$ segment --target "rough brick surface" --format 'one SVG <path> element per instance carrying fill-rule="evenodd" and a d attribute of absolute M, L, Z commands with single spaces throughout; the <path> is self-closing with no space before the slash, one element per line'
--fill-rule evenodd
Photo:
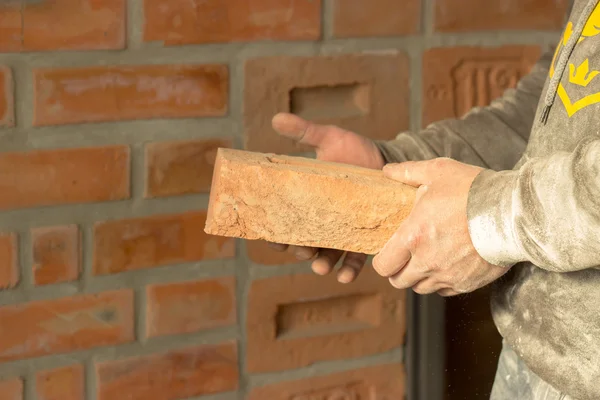
<path fill-rule="evenodd" d="M 147 332 L 150 337 L 187 333 L 234 324 L 236 321 L 235 278 L 230 277 L 216 279 L 155 285 L 150 286 L 147 290 Z"/>
<path fill-rule="evenodd" d="M 49 69 L 34 70 L 35 106 L 34 122 L 35 126 L 93 122 L 160 118 L 173 118 L 215 116 L 223 116 L 227 110 L 228 82 L 228 69 L 226 65 L 147 65 L 143 66 L 125 66 Z"/>
<path fill-rule="evenodd" d="M 37 400 L 85 400 L 84 385 L 84 369 L 82 365 L 74 365 L 52 370 L 47 370 L 39 372 L 36 377 Z"/>
<path fill-rule="evenodd" d="M 380 36 L 395 36 L 411 34 L 415 34 L 419 31 L 421 8 L 421 0 L 372 0 L 367 3 L 363 0 L 334 0 L 333 7 L 333 35 L 338 38 Z"/>
<path fill-rule="evenodd" d="M 404 367 L 399 364 L 391 364 L 359 369 L 294 381 L 284 382 L 254 389 L 249 395 L 248 400 L 369 400 L 401 400 L 405 398 L 405 374 Z"/>
<path fill-rule="evenodd" d="M 37 285 L 45 285 L 71 281 L 75 280 L 79 277 L 81 257 L 80 236 L 78 225 L 69 225 L 65 226 L 36 228 L 31 230 L 32 242 L 34 280 Z"/>
<path fill-rule="evenodd" d="M 461 117 L 472 108 L 478 106 L 486 106 L 493 100 L 501 96 L 507 88 L 514 87 L 520 78 L 527 74 L 540 56 L 540 48 L 536 46 L 504 46 L 495 48 L 475 47 L 435 48 L 425 52 L 423 58 L 423 125 L 448 118 Z"/>
<path fill-rule="evenodd" d="M 550 30 L 559 30 L 562 26 L 570 0 L 507 0 L 491 1 L 469 0 L 435 0 L 435 30 L 443 32 L 458 32 L 500 30 L 523 30 L 527 29 Z"/>
<path fill-rule="evenodd" d="M 8 0 L 0 3 L 0 52 L 59 50 L 123 49 L 125 45 L 125 10 L 126 0 L 60 0 L 46 1 Z"/>
<path fill-rule="evenodd" d="M 151 198 L 209 192 L 217 149 L 221 147 L 232 147 L 232 140 L 224 138 L 222 139 L 215 139 L 158 143 L 149 144 L 146 148 L 146 192 L 145 197 Z"/>
<path fill-rule="evenodd" d="M 125 146 L 111 146 L 106 147 L 48 150 L 0 154 L 0 210 L 66 204 L 121 200 L 129 197 L 129 148 Z"/>
<path fill-rule="evenodd" d="M 161 41 L 168 45 L 266 40 L 317 40 L 321 33 L 321 0 L 299 0 L 291 2 L 283 2 L 279 0 L 243 0 L 232 3 L 221 0 L 196 1 L 182 0 L 144 0 L 145 21 L 144 30 L 144 41 Z"/>
<path fill-rule="evenodd" d="M 235 254 L 235 245 L 234 240 L 227 238 L 210 236 L 203 232 L 206 219 L 206 212 L 200 211 L 174 215 L 160 215 L 143 218 L 102 222 L 97 224 L 94 228 L 94 274 L 101 275 L 154 267 L 170 264 L 224 258 L 232 258 Z"/>
<path fill-rule="evenodd" d="M 132 358 L 102 363 L 97 366 L 98 394 L 98 400 L 144 400 L 151 399 L 174 400 L 220 392 L 232 391 L 237 389 L 239 380 L 238 371 L 237 348 L 236 343 L 226 343 L 219 345 L 213 345 L 174 350 L 167 353 Z"/>
<path fill-rule="evenodd" d="M 390 238 L 411 211 L 416 189 L 384 177 L 382 172 L 346 165 L 330 163 L 298 157 L 277 156 L 229 149 L 218 149 L 217 158 L 205 231 L 209 234 L 255 240 L 260 239 L 280 243 L 340 249 L 375 255 Z M 349 193 L 369 193 L 368 196 L 348 196 Z"/>
<path fill-rule="evenodd" d="M 247 370 L 252 373 L 293 369 L 307 366 L 320 361 L 356 358 L 387 351 L 404 344 L 405 320 L 405 292 L 393 288 L 386 279 L 378 275 L 368 265 L 353 284 L 345 285 L 337 282 L 334 274 L 324 277 L 312 274 L 274 277 L 253 282 L 250 288 L 248 303 L 246 360 Z"/>
<path fill-rule="evenodd" d="M 283 252 L 275 251 L 268 246 L 267 242 L 259 240 L 254 240 L 246 242 L 247 254 L 250 260 L 255 263 L 264 265 L 275 266 L 299 263 L 300 261 L 291 253 L 287 251 Z"/>
<path fill-rule="evenodd" d="M 0 340 L 0 362 L 93 348 L 99 346 L 114 345 L 134 341 L 133 292 L 128 290 L 122 290 L 90 295 L 82 295 L 54 300 L 40 301 L 18 305 L 0 307 L 0 326 L 11 328 L 3 331 Z"/>
<path fill-rule="evenodd" d="M 318 123 L 337 125 L 375 139 L 392 139 L 401 131 L 408 128 L 408 61 L 405 54 L 393 52 L 315 57 L 269 57 L 250 60 L 245 64 L 244 117 L 245 146 L 248 150 L 265 152 L 284 153 L 302 152 L 309 149 L 277 134 L 271 127 L 272 116 L 279 112 L 290 112 Z"/>
<path fill-rule="evenodd" d="M 14 91 L 12 73 L 10 68 L 4 66 L 0 66 L 0 127 L 10 127 L 14 126 Z M 0 26 L 0 36 L 2 31 Z M 0 19 L 0 24 L 1 26 L 1 17 Z"/>
<path fill-rule="evenodd" d="M 8 380 L 0 381 L 0 398 L 3 400 L 23 400 L 23 383 L 22 379 L 18 378 L 14 378 Z"/>
<path fill-rule="evenodd" d="M 14 288 L 18 283 L 20 278 L 18 260 L 17 235 L 12 233 L 0 233 L 0 290 L 3 289 Z"/>

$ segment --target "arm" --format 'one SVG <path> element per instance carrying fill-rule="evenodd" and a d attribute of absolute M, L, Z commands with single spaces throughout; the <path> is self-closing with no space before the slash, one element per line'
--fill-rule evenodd
<path fill-rule="evenodd" d="M 435 123 L 418 133 L 402 133 L 395 140 L 386 142 L 382 141 L 376 143 L 387 163 L 424 160 L 442 157 L 448 157 L 462 162 L 495 170 L 512 169 L 525 150 L 541 94 L 549 71 L 554 48 L 544 54 L 528 75 L 521 79 L 516 88 L 507 90 L 502 97 L 496 100 L 486 107 L 474 109 L 460 119 L 451 119 Z"/>
<path fill-rule="evenodd" d="M 469 229 L 474 246 L 480 255 L 488 262 L 498 265 L 510 265 L 527 260 L 541 268 L 558 272 L 575 271 L 600 266 L 600 139 L 591 139 L 581 143 L 572 153 L 558 153 L 550 157 L 533 159 L 524 164 L 519 170 L 499 172 L 485 170 L 478 175 L 470 189 L 468 208 Z M 494 204 L 488 199 L 499 199 Z"/>

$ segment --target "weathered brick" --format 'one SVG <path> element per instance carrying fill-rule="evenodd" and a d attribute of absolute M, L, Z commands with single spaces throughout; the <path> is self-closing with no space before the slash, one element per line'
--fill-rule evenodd
<path fill-rule="evenodd" d="M 166 45 L 173 45 L 268 40 L 318 40 L 321 35 L 321 0 L 299 0 L 291 2 L 282 2 L 278 0 L 243 0 L 232 3 L 220 0 L 197 1 L 179 0 L 144 0 L 145 21 L 144 28 L 144 41 L 161 41 Z"/>
<path fill-rule="evenodd" d="M 338 283 L 334 274 L 323 277 L 312 274 L 283 276 L 254 281 L 250 287 L 248 303 L 246 360 L 247 370 L 252 373 L 283 370 L 304 367 L 320 361 L 356 358 L 388 351 L 404 344 L 405 320 L 405 292 L 392 287 L 387 280 L 376 274 L 372 267 L 367 266 L 351 286 Z"/>
<path fill-rule="evenodd" d="M 402 364 L 390 364 L 364 368 L 294 381 L 282 382 L 263 387 L 253 389 L 247 400 L 325 400 L 329 399 L 384 400 L 399 400 L 405 398 L 405 370 Z"/>
<path fill-rule="evenodd" d="M 11 69 L 4 66 L 0 66 L 0 127 L 10 127 L 14 126 L 14 91 L 12 73 Z M 0 17 L 0 32 L 2 31 L 1 27 L 2 21 Z"/>
<path fill-rule="evenodd" d="M 407 57 L 402 53 L 388 52 L 312 57 L 269 57 L 250 60 L 245 64 L 244 115 L 245 148 L 252 151 L 280 153 L 295 153 L 310 150 L 307 146 L 297 144 L 290 139 L 278 135 L 271 126 L 272 117 L 279 112 L 290 112 L 318 123 L 337 125 L 374 139 L 392 139 L 401 131 L 408 129 L 409 114 L 408 107 L 408 79 L 409 69 Z"/>
<path fill-rule="evenodd" d="M 484 1 L 476 0 L 435 0 L 435 30 L 442 32 L 457 32 L 503 30 L 522 30 L 527 29 L 550 30 L 559 30 L 562 26 L 570 0 L 530 0 L 526 1 L 518 0 Z"/>
<path fill-rule="evenodd" d="M 52 284 L 77 280 L 79 276 L 80 270 L 81 253 L 80 248 L 80 233 L 77 225 L 67 225 L 69 226 L 45 227 L 32 229 L 31 233 L 32 239 L 33 267 L 35 284 L 42 285 Z"/>
<path fill-rule="evenodd" d="M 18 283 L 20 278 L 18 260 L 17 235 L 13 233 L 0 233 L 0 290 L 5 289 L 14 288 Z"/>
<path fill-rule="evenodd" d="M 121 49 L 125 47 L 125 0 L 62 0 L 44 1 L 10 0 L 0 5 L 0 52 L 38 51 L 53 50 L 84 50 Z"/>
<path fill-rule="evenodd" d="M 252 262 L 264 265 L 274 266 L 298 263 L 301 262 L 295 256 L 289 252 L 281 252 L 271 249 L 265 241 L 257 240 L 253 240 L 246 243 L 247 253 L 249 258 Z"/>
<path fill-rule="evenodd" d="M 145 197 L 150 198 L 209 192 L 217 148 L 222 147 L 228 148 L 232 146 L 232 139 L 215 139 L 158 143 L 153 143 L 146 146 L 146 192 Z"/>
<path fill-rule="evenodd" d="M 382 171 L 297 157 L 278 156 L 228 149 L 220 149 L 217 154 L 215 170 L 205 231 L 209 234 L 298 245 L 332 248 L 369 254 L 377 254 L 412 210 L 416 189 L 384 177 Z M 370 196 L 348 196 L 348 193 L 357 193 L 368 192 Z"/>
<path fill-rule="evenodd" d="M 8 380 L 0 381 L 0 398 L 3 400 L 23 400 L 23 380 L 20 378 L 14 378 Z"/>
<path fill-rule="evenodd" d="M 125 146 L 110 146 L 108 147 L 61 149 L 0 154 L 0 210 L 15 209 L 64 204 L 85 203 L 120 200 L 129 198 L 130 193 L 129 180 L 129 148 Z"/>
<path fill-rule="evenodd" d="M 372 0 L 367 3 L 363 0 L 335 0 L 333 4 L 333 35 L 338 38 L 361 37 L 367 37 L 398 36 L 418 33 L 420 26 L 421 0 Z"/>
<path fill-rule="evenodd" d="M 84 369 L 82 365 L 74 365 L 52 370 L 45 370 L 38 373 L 36 377 L 37 400 L 85 400 L 84 385 Z"/>
<path fill-rule="evenodd" d="M 94 263 L 93 268 L 95 276 L 154 267 L 171 264 L 222 258 L 232 258 L 235 254 L 235 243 L 233 239 L 210 236 L 202 231 L 206 220 L 206 211 L 199 211 L 173 215 L 160 215 L 142 218 L 102 222 L 95 225 L 94 230 Z"/>
<path fill-rule="evenodd" d="M 17 305 L 0 307 L 0 326 L 11 328 L 4 330 L 0 338 L 0 362 L 74 351 L 134 341 L 133 293 L 129 289 L 90 295 L 82 295 L 54 300 L 39 301 Z"/>
<path fill-rule="evenodd" d="M 236 323 L 235 280 L 234 276 L 216 279 L 148 286 L 147 293 L 147 332 L 150 337 L 189 333 L 201 330 L 230 325 Z"/>
<path fill-rule="evenodd" d="M 119 66 L 53 69 L 55 68 L 38 69 L 34 71 L 35 105 L 34 126 L 108 121 L 162 118 L 175 118 L 213 116 L 222 116 L 227 112 L 228 90 L 228 67 L 224 65 L 143 65 L 139 66 Z"/>
<path fill-rule="evenodd" d="M 101 363 L 97 367 L 98 393 L 98 400 L 145 400 L 149 399 L 176 400 L 214 393 L 237 390 L 239 381 L 237 348 L 236 343 L 225 343 L 218 345 L 210 345 L 184 349 L 173 350 L 167 353 L 151 355 Z"/>
<path fill-rule="evenodd" d="M 504 46 L 495 48 L 475 47 L 436 48 L 426 51 L 423 57 L 423 126 L 447 118 L 457 118 L 462 116 L 474 107 L 487 106 L 493 100 L 501 96 L 505 90 L 515 86 L 519 79 L 528 72 L 540 56 L 540 48 L 536 46 Z"/>

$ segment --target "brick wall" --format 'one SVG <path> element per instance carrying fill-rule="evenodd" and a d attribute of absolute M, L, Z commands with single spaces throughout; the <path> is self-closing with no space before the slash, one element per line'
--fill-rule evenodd
<path fill-rule="evenodd" d="M 0 387 L 0 398 L 9 400 L 228 399 L 399 399 L 405 391 L 403 356 L 406 293 L 391 290 L 385 281 L 368 272 L 353 285 L 338 285 L 332 277 L 317 277 L 288 256 L 271 252 L 261 243 L 209 237 L 202 232 L 216 147 L 231 147 L 300 154 L 308 150 L 275 136 L 268 123 L 276 111 L 291 111 L 319 122 L 338 124 L 373 138 L 390 139 L 401 130 L 416 129 L 436 119 L 460 115 L 471 106 L 484 104 L 517 81 L 539 54 L 539 46 L 554 41 L 567 0 L 395 0 L 241 0 L 236 2 L 220 0 L 1 0 L 0 5 Z"/>

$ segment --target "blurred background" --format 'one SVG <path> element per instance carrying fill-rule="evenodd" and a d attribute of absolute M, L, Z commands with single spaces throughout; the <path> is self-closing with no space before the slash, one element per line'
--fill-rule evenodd
<path fill-rule="evenodd" d="M 291 256 L 272 252 L 262 243 L 206 236 L 203 229 L 216 148 L 224 147 L 310 156 L 310 151 L 276 136 L 269 124 L 274 113 L 287 110 L 319 123 L 335 124 L 375 139 L 393 139 L 399 131 L 417 130 L 436 120 L 460 116 L 472 107 L 486 105 L 525 75 L 543 49 L 557 40 L 568 0 L 0 0 L 0 355 L 0 399 L 80 400 L 157 399 L 239 400 L 488 399 L 501 343 L 489 314 L 488 289 L 446 300 L 390 290 L 387 281 L 368 271 L 353 285 L 339 285 L 333 277 L 318 277 Z"/>

